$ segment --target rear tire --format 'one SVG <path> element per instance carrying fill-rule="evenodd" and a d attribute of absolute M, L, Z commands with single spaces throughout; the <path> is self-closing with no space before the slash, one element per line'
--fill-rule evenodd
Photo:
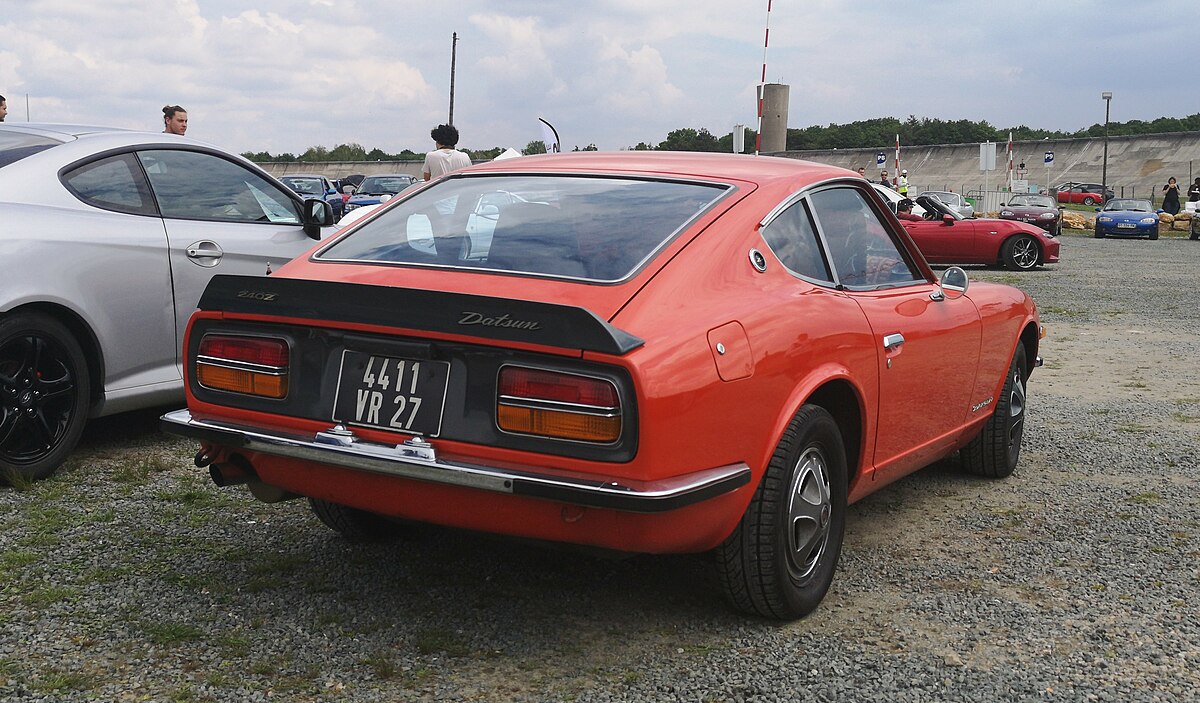
<path fill-rule="evenodd" d="M 847 463 L 841 432 L 831 415 L 821 407 L 808 405 L 798 411 L 783 434 L 742 520 L 725 542 L 716 549 L 717 572 L 725 597 L 737 611 L 787 621 L 807 615 L 818 606 L 832 582 L 844 536 L 847 492 Z"/>
<path fill-rule="evenodd" d="M 18 313 L 0 318 L 0 483 L 17 479 L 32 481 L 47 478 L 62 464 L 77 445 L 87 420 L 90 394 L 90 377 L 81 347 L 66 326 L 51 317 L 35 313 Z"/>
<path fill-rule="evenodd" d="M 1019 458 L 1026 414 L 1026 383 L 1029 373 L 1024 345 L 1018 342 L 1000 397 L 993 412 L 977 436 L 960 451 L 960 458 L 964 469 L 971 474 L 993 478 L 1008 477 L 1015 469 Z"/>
<path fill-rule="evenodd" d="M 1083 205 L 1091 206 L 1095 204 L 1096 200 L 1090 197 L 1085 197 L 1082 201 Z"/>
<path fill-rule="evenodd" d="M 398 536 L 399 526 L 384 516 L 316 498 L 308 498 L 310 507 L 320 521 L 350 541 L 363 542 L 377 542 L 391 540 Z"/>

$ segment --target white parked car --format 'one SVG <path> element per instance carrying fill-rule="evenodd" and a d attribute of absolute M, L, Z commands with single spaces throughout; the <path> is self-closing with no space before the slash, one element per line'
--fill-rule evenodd
<path fill-rule="evenodd" d="M 936 199 L 957 212 L 964 218 L 971 218 L 975 217 L 975 211 L 973 205 L 964 198 L 961 194 L 951 191 L 925 191 L 920 194 Z"/>
<path fill-rule="evenodd" d="M 136 132 L 99 127 L 23 123 L 0 126 L 0 263 L 0 482 L 14 475 L 36 480 L 52 473 L 74 448 L 88 418 L 183 400 L 181 350 L 185 326 L 210 278 L 217 273 L 262 275 L 307 250 L 334 219 L 328 202 L 304 199 L 251 162 L 198 141 L 169 134 Z"/>
<path fill-rule="evenodd" d="M 872 182 L 872 186 L 883 198 L 885 203 L 894 214 L 897 210 L 897 205 L 904 197 L 894 190 L 881 184 Z M 912 214 L 924 217 L 926 211 L 921 206 L 916 204 L 915 198 L 910 198 L 914 203 L 911 210 Z"/>

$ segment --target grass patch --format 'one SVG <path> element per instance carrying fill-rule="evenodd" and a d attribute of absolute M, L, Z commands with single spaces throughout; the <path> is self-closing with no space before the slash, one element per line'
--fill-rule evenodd
<path fill-rule="evenodd" d="M 129 486 L 143 485 L 149 481 L 151 477 L 169 471 L 177 466 L 178 460 L 173 458 L 167 458 L 156 456 L 152 456 L 128 461 L 124 461 L 118 464 L 113 472 L 112 481 Z"/>
<path fill-rule="evenodd" d="M 242 658 L 249 654 L 252 642 L 250 638 L 241 634 L 230 634 L 221 636 L 216 643 L 221 647 L 225 656 L 229 658 Z"/>
<path fill-rule="evenodd" d="M 187 623 L 167 622 L 160 623 L 143 623 L 141 629 L 153 643 L 160 645 L 171 645 L 197 641 L 203 639 L 204 633 L 201 629 Z"/>
<path fill-rule="evenodd" d="M 1151 504 L 1161 502 L 1163 499 L 1161 495 L 1155 492 L 1144 492 L 1131 496 L 1128 501 L 1137 504 Z"/>
<path fill-rule="evenodd" d="M 417 633 L 414 645 L 418 652 L 425 655 L 436 654 L 444 654 L 451 657 L 463 657 L 469 655 L 470 649 L 466 641 L 456 633 L 439 629 L 429 629 Z"/>
<path fill-rule="evenodd" d="M 34 552 L 19 550 L 7 550 L 0 553 L 0 569 L 15 569 L 31 565 L 35 563 L 39 560 L 39 556 Z"/>
<path fill-rule="evenodd" d="M 1039 311 L 1043 314 L 1048 315 L 1075 318 L 1082 317 L 1086 314 L 1082 311 L 1059 306 L 1047 306 L 1043 307 L 1039 307 Z"/>
<path fill-rule="evenodd" d="M 383 651 L 379 651 L 366 658 L 360 660 L 360 663 L 369 667 L 376 678 L 382 680 L 387 680 L 396 676 L 398 670 L 394 661 L 388 652 Z"/>
<path fill-rule="evenodd" d="M 56 586 L 49 586 L 36 589 L 22 596 L 21 601 L 31 607 L 44 607 L 69 600 L 78 595 L 78 590 L 70 587 Z"/>
<path fill-rule="evenodd" d="M 38 679 L 32 686 L 37 690 L 44 693 L 62 693 L 87 690 L 93 686 L 93 678 L 87 675 L 77 672 L 68 672 L 51 670 Z"/>

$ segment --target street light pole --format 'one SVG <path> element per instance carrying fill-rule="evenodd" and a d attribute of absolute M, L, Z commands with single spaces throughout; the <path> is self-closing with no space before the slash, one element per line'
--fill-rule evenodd
<path fill-rule="evenodd" d="M 1106 199 L 1107 191 L 1107 171 L 1108 151 L 1110 106 L 1112 97 L 1112 93 L 1105 90 L 1102 94 L 1102 99 L 1106 102 L 1105 117 L 1105 126 L 1103 156 L 1102 177 L 1102 187 L 1101 198 L 1102 202 Z"/>
<path fill-rule="evenodd" d="M 454 102 L 456 59 L 456 47 L 458 39 L 456 31 L 452 35 L 452 58 L 451 63 L 450 86 L 449 107 L 448 124 L 453 125 L 454 117 Z"/>

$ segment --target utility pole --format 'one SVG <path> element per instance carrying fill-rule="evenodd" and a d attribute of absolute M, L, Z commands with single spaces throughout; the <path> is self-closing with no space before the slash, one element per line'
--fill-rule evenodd
<path fill-rule="evenodd" d="M 454 103 L 455 81 L 457 32 L 452 33 L 452 34 L 452 57 L 451 64 L 450 87 L 449 109 L 448 124 L 454 125 Z"/>

